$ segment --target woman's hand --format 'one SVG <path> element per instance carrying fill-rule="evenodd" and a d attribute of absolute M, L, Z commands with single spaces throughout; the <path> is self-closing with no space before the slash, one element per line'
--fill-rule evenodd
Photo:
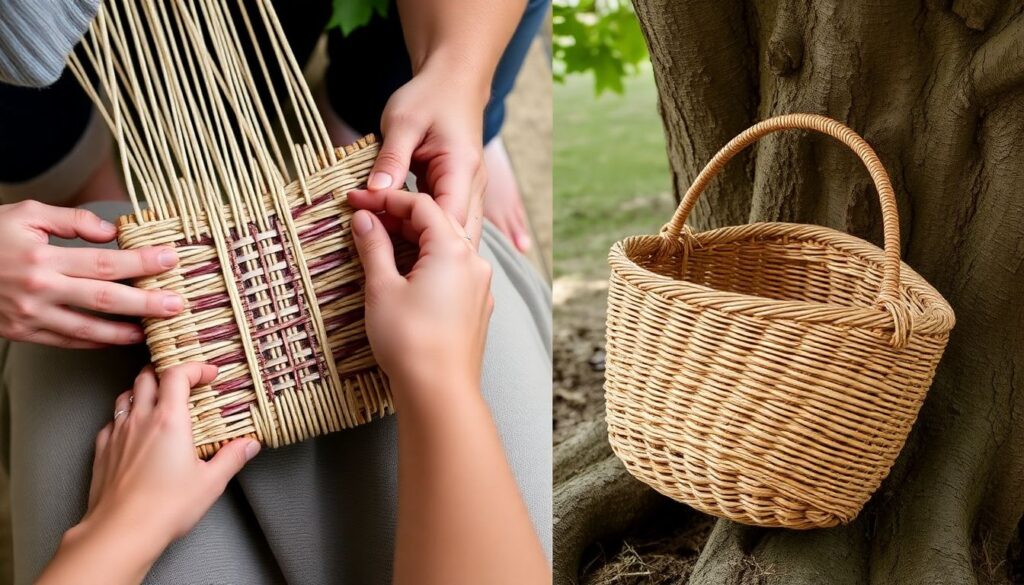
<path fill-rule="evenodd" d="M 480 89 L 478 76 L 459 77 L 458 69 L 445 67 L 438 61 L 432 61 L 392 95 L 383 112 L 381 125 L 384 141 L 368 181 L 368 190 L 375 191 L 401 188 L 411 167 L 418 180 L 417 189 L 433 196 L 437 203 L 463 226 L 477 246 L 482 225 L 483 196 L 486 185 L 482 138 L 483 112 L 489 88 Z"/>
<path fill-rule="evenodd" d="M 198 458 L 193 445 L 188 400 L 191 387 L 211 382 L 217 374 L 216 366 L 188 363 L 166 370 L 158 383 L 152 366 L 145 368 L 137 378 L 133 389 L 120 395 L 115 402 L 114 419 L 98 433 L 87 512 L 81 522 L 67 532 L 54 559 L 38 583 L 138 583 L 167 545 L 192 529 L 225 489 L 229 481 L 261 448 L 256 440 L 244 438 L 227 443 L 208 463 Z"/>
<path fill-rule="evenodd" d="M 376 193 L 362 191 L 349 193 L 350 204 L 361 209 L 352 216 L 354 238 L 366 275 L 366 329 L 375 357 L 390 379 L 398 412 L 398 509 L 393 582 L 397 585 L 453 585 L 487 583 L 550 583 L 550 569 L 523 503 L 480 388 L 481 366 L 489 318 L 494 304 L 490 292 L 491 269 L 468 242 L 462 226 L 427 195 L 390 190 Z M 382 218 L 419 244 L 419 259 L 405 278 L 397 270 L 391 242 L 384 223 L 370 211 L 384 214 Z"/>
<path fill-rule="evenodd" d="M 491 267 L 473 248 L 461 226 L 427 195 L 390 190 L 381 192 L 354 191 L 349 194 L 349 202 L 359 210 L 351 217 L 354 238 L 366 275 L 366 329 L 376 360 L 394 382 L 398 404 L 416 398 L 407 394 L 432 391 L 436 388 L 478 388 L 483 350 L 493 301 L 490 292 Z M 408 275 L 403 277 L 396 267 L 391 241 L 383 223 L 374 213 L 382 213 L 385 222 L 403 226 L 404 235 L 419 244 L 419 258 Z M 443 400 L 435 395 L 430 400 Z"/>
<path fill-rule="evenodd" d="M 73 310 L 77 308 L 119 315 L 166 317 L 179 313 L 184 306 L 180 295 L 169 292 L 145 291 L 113 281 L 162 273 L 178 264 L 176 252 L 171 247 L 153 247 L 134 250 L 118 250 L 83 248 L 65 248 L 49 245 L 49 236 L 72 238 L 78 237 L 96 243 L 110 242 L 116 235 L 116 227 L 86 210 L 51 206 L 32 201 L 0 206 L 0 338 L 74 348 L 88 348 L 116 344 L 131 344 L 143 341 L 142 328 L 137 324 L 112 321 Z"/>

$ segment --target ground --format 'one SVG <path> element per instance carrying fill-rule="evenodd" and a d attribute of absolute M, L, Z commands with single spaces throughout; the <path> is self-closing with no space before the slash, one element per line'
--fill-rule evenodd
<path fill-rule="evenodd" d="M 595 99 L 590 77 L 574 76 L 554 88 L 555 118 L 554 150 L 555 194 L 554 369 L 554 441 L 556 445 L 572 433 L 576 425 L 603 416 L 604 323 L 607 286 L 607 252 L 614 242 L 628 235 L 656 232 L 671 215 L 674 207 L 662 128 L 656 105 L 657 93 L 650 71 L 646 70 L 627 81 L 624 95 L 605 94 Z M 584 562 L 584 585 L 667 584 L 685 582 L 715 521 L 682 505 L 674 506 L 656 523 L 620 539 L 595 545 Z"/>

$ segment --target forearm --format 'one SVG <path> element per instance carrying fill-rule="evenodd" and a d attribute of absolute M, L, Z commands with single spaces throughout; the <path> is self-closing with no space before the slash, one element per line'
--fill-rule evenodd
<path fill-rule="evenodd" d="M 472 89 L 481 92 L 486 100 L 494 70 L 525 10 L 525 0 L 398 0 L 398 8 L 414 73 L 418 73 L 431 63 L 444 68 L 450 75 L 473 85 Z"/>
<path fill-rule="evenodd" d="M 415 394 L 427 398 L 419 403 L 408 401 L 399 405 L 399 514 L 394 583 L 407 584 L 547 583 L 550 579 L 550 570 L 505 457 L 503 448 L 487 407 L 477 388 L 456 388 L 439 386 L 437 391 L 423 392 L 421 387 Z M 398 388 L 397 394 L 408 396 L 414 394 Z"/>

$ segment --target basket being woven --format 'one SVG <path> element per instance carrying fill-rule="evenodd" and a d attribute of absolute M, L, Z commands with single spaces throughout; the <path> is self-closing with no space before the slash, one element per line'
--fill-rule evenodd
<path fill-rule="evenodd" d="M 364 187 L 379 148 L 372 136 L 336 150 L 270 0 L 200 0 L 102 0 L 83 40 L 69 58 L 68 65 L 113 133 L 134 213 L 119 219 L 119 247 L 173 246 L 180 264 L 162 275 L 135 280 L 136 287 L 177 292 L 184 300 L 184 311 L 174 317 L 143 319 L 146 339 L 158 375 L 178 363 L 200 361 L 220 366 L 214 384 L 193 388 L 190 399 L 194 443 L 200 456 L 209 457 L 227 441 L 248 435 L 273 448 L 370 421 L 393 411 L 387 381 L 375 362 L 365 334 L 363 318 L 363 272 L 351 238 L 347 191 Z M 400 242 L 396 247 L 400 267 L 408 267 L 416 250 Z"/>
<path fill-rule="evenodd" d="M 913 424 L 954 325 L 953 309 L 925 280 L 900 261 L 897 208 L 891 183 L 876 154 L 862 138 L 841 123 L 819 115 L 791 114 L 762 121 L 730 141 L 699 174 L 661 234 L 631 237 L 615 244 L 609 255 L 611 270 L 607 320 L 606 402 L 610 445 L 631 474 L 663 494 L 708 513 L 752 525 L 804 529 L 833 526 L 853 519 L 889 472 Z M 706 185 L 735 154 L 768 133 L 791 128 L 814 130 L 829 135 L 851 148 L 865 164 L 880 196 L 885 250 L 844 233 L 816 225 L 758 223 L 694 233 L 683 224 Z"/>
<path fill-rule="evenodd" d="M 156 219 L 145 213 L 145 223 L 137 223 L 133 214 L 119 219 L 118 243 L 124 249 L 158 245 L 175 246 L 180 263 L 171 271 L 133 282 L 140 288 L 173 291 L 185 298 L 185 310 L 173 318 L 143 319 L 147 344 L 158 373 L 180 362 L 199 361 L 219 365 L 219 375 L 212 385 L 195 389 L 190 398 L 194 442 L 201 457 L 209 457 L 228 440 L 243 436 L 253 437 L 273 448 L 364 423 L 393 412 L 386 378 L 376 365 L 365 335 L 363 316 L 363 273 L 350 232 L 351 209 L 345 200 L 348 190 L 363 188 L 379 147 L 371 135 L 337 152 L 338 162 L 320 170 L 308 169 L 307 188 L 318 195 L 307 206 L 297 181 L 284 189 L 300 246 L 296 250 L 283 232 L 281 218 L 272 215 L 269 228 L 261 232 L 254 223 L 230 227 L 226 257 L 219 254 L 203 219 L 187 227 L 181 218 Z M 328 343 L 326 348 L 320 345 L 299 272 L 300 261 L 308 270 Z M 239 330 L 225 279 L 225 273 L 237 289 L 247 331 Z M 405 264 L 411 260 L 411 248 L 399 247 Z M 248 336 L 253 351 L 247 351 L 241 334 Z M 335 367 L 340 385 L 333 382 L 330 367 Z"/>

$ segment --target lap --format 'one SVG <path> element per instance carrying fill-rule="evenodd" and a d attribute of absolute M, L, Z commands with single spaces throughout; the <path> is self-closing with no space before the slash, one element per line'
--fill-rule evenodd
<path fill-rule="evenodd" d="M 198 582 L 295 583 L 347 583 L 386 582 L 391 567 L 397 498 L 397 438 L 395 417 L 259 455 L 196 528 L 166 551 L 146 582 L 179 583 L 191 576 Z M 11 419 L 9 440 L 16 583 L 29 583 L 50 558 L 63 532 L 80 518 L 85 509 L 95 433 L 109 420 L 114 396 L 128 387 L 147 358 L 142 347 L 76 351 L 12 343 L 3 372 Z M 551 490 L 550 363 L 550 300 L 544 284 L 504 241 L 489 231 L 482 252 L 494 265 L 495 310 L 487 342 L 482 387 L 502 437 L 509 461 L 536 527 L 550 555 Z"/>

